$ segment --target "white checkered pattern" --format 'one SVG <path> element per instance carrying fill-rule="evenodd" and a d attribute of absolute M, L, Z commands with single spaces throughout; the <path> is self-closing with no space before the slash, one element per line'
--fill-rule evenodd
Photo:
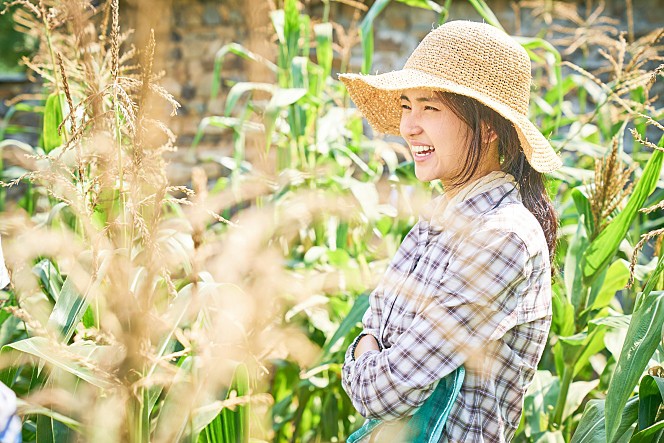
<path fill-rule="evenodd" d="M 343 368 L 343 386 L 357 409 L 364 417 L 390 420 L 409 415 L 426 400 L 433 390 L 436 382 L 462 364 L 466 366 L 466 378 L 447 423 L 445 435 L 449 442 L 505 442 L 511 439 L 519 423 L 524 394 L 533 377 L 545 346 L 551 321 L 551 274 L 547 244 L 539 223 L 521 203 L 511 184 L 504 184 L 460 202 L 453 210 L 452 223 L 443 229 L 433 227 L 421 218 L 404 240 L 379 285 L 371 294 L 370 307 L 363 317 L 364 333 L 375 335 L 383 350 L 366 352 L 355 361 L 348 350 Z"/>

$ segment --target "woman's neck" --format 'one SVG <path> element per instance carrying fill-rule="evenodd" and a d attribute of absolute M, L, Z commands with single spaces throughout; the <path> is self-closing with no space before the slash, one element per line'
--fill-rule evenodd
<path fill-rule="evenodd" d="M 442 182 L 443 187 L 445 191 L 445 195 L 449 198 L 451 198 L 458 194 L 459 192 L 467 186 L 470 185 L 480 179 L 493 172 L 501 171 L 500 165 L 499 164 L 489 167 L 481 168 L 472 176 L 466 180 L 462 183 L 450 182 Z"/>

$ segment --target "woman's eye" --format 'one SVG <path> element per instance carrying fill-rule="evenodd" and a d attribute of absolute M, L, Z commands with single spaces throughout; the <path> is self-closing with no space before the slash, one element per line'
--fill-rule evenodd
<path fill-rule="evenodd" d="M 437 111 L 440 110 L 432 106 L 425 106 L 425 108 L 423 109 L 428 110 Z"/>
<path fill-rule="evenodd" d="M 401 104 L 401 108 L 405 110 L 410 110 L 410 106 L 406 104 Z"/>

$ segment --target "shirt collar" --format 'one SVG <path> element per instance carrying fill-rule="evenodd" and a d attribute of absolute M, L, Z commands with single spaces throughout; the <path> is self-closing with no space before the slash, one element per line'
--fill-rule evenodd
<path fill-rule="evenodd" d="M 465 232 L 472 227 L 479 217 L 498 207 L 502 207 L 506 205 L 521 202 L 521 198 L 518 190 L 512 182 L 506 182 L 473 196 L 458 203 L 449 209 L 450 213 L 445 219 L 445 224 L 440 226 L 433 226 L 436 224 L 431 222 L 431 215 L 424 212 L 420 215 L 420 222 L 426 223 L 426 226 L 436 229 L 452 230 L 461 232 Z M 437 197 L 431 202 L 431 206 L 435 207 L 438 199 L 445 198 L 442 195 Z"/>

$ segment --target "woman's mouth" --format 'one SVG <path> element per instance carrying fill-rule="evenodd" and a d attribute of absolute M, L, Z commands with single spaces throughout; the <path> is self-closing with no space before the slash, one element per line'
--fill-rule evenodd
<path fill-rule="evenodd" d="M 424 145 L 412 145 L 411 147 L 414 157 L 415 161 L 420 161 L 425 159 L 431 155 L 435 150 L 434 146 Z"/>

